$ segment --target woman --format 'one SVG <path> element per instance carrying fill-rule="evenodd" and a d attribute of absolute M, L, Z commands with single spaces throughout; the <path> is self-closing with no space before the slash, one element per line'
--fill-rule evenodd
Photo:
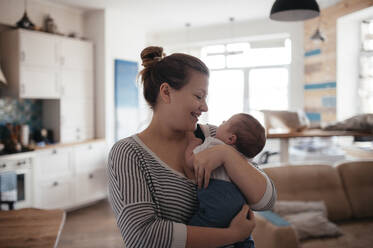
<path fill-rule="evenodd" d="M 194 170 L 185 165 L 185 150 L 197 127 L 198 117 L 208 110 L 206 103 L 209 71 L 203 62 L 196 58 L 185 54 L 174 54 L 164 57 L 163 49 L 159 47 L 147 47 L 141 53 L 144 69 L 140 73 L 144 88 L 144 96 L 153 111 L 152 121 L 146 129 L 140 133 L 118 141 L 111 149 L 108 168 L 110 201 L 117 219 L 117 223 L 123 237 L 126 248 L 139 247 L 217 247 L 232 244 L 245 239 L 250 235 L 255 225 L 254 215 L 246 204 L 227 228 L 215 228 L 191 226 L 185 225 L 198 207 L 196 194 L 197 186 L 202 187 L 204 182 L 208 182 L 211 171 L 220 166 L 224 166 L 231 179 L 244 194 L 248 203 L 262 205 L 263 210 L 272 207 L 276 197 L 276 193 L 273 185 L 265 174 L 252 166 L 236 151 L 227 145 L 219 145 L 197 154 L 194 160 Z M 201 127 L 204 136 L 214 136 L 217 127 L 206 125 Z"/>

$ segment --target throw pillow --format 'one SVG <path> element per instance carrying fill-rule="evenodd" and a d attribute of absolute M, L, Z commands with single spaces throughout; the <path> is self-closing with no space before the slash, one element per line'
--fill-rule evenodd
<path fill-rule="evenodd" d="M 327 217 L 327 209 L 325 203 L 322 201 L 311 201 L 307 202 L 301 201 L 276 201 L 275 205 L 273 209 L 274 212 L 281 216 L 306 212 L 317 211 L 322 212 L 323 216 Z"/>
<path fill-rule="evenodd" d="M 303 240 L 311 238 L 322 237 L 333 237 L 338 236 L 342 234 L 338 227 L 333 223 L 329 221 L 321 211 L 316 211 L 312 212 L 306 212 L 284 216 L 284 219 L 288 221 L 294 228 L 297 235 L 300 240 Z"/>

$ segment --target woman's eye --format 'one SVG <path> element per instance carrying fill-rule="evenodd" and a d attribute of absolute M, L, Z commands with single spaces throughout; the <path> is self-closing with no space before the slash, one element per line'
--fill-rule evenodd
<path fill-rule="evenodd" d="M 197 99 L 201 100 L 202 98 L 202 96 L 196 95 L 195 95 Z"/>

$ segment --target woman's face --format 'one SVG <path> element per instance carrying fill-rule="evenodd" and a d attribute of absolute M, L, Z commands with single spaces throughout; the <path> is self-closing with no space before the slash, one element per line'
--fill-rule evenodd
<path fill-rule="evenodd" d="M 170 111 L 168 117 L 172 123 L 175 129 L 186 131 L 194 131 L 200 115 L 204 112 L 208 111 L 206 100 L 208 88 L 208 76 L 202 73 L 194 71 L 191 71 L 189 75 L 189 81 L 184 87 L 179 90 L 172 89 L 170 94 L 171 100 L 168 111 Z"/>

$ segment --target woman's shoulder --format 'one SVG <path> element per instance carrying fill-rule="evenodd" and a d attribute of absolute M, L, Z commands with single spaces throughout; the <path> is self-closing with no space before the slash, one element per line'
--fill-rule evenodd
<path fill-rule="evenodd" d="M 129 136 L 131 137 L 124 138 L 116 142 L 112 147 L 109 154 L 109 159 L 115 160 L 122 159 L 126 157 L 130 157 L 134 158 L 138 156 L 137 154 L 141 151 L 141 148 L 136 141 L 134 136 Z"/>

